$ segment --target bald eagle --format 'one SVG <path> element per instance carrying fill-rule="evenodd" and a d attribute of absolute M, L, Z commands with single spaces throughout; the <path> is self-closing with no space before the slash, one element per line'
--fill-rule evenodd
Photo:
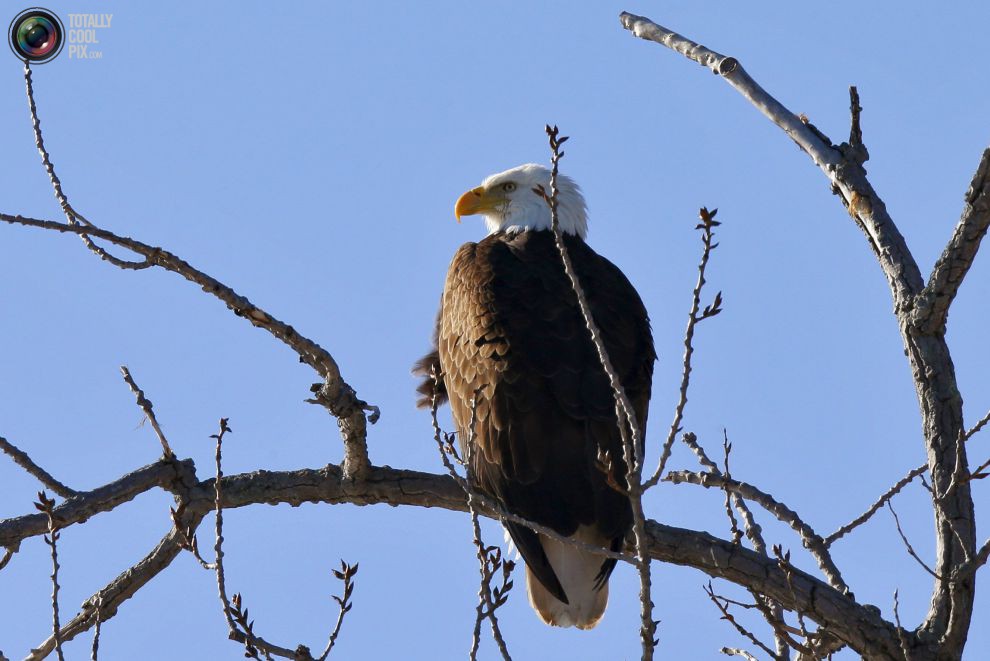
<path fill-rule="evenodd" d="M 455 216 L 484 215 L 489 235 L 480 242 L 463 244 L 450 263 L 436 324 L 433 351 L 415 364 L 414 372 L 427 377 L 419 387 L 419 406 L 430 406 L 435 386 L 440 401 L 449 400 L 463 454 L 471 459 L 477 487 L 511 513 L 554 530 L 560 535 L 618 551 L 633 522 L 628 498 L 608 483 L 624 485 L 626 470 L 613 393 L 587 329 L 553 237 L 550 209 L 535 187 L 550 191 L 550 171 L 537 164 L 526 164 L 492 176 L 456 200 Z M 655 354 L 647 311 L 635 289 L 617 267 L 586 245 L 587 209 L 581 190 L 568 176 L 558 176 L 559 228 L 607 350 L 632 405 L 640 428 L 645 432 Z M 601 619 L 607 603 L 609 576 L 617 562 L 538 533 L 522 524 L 503 522 L 525 562 L 529 601 L 542 620 L 550 625 L 591 629 Z M 613 461 L 610 477 L 598 460 L 601 450 Z M 476 391 L 474 431 L 469 430 Z M 430 374 L 439 375 L 436 387 Z"/>

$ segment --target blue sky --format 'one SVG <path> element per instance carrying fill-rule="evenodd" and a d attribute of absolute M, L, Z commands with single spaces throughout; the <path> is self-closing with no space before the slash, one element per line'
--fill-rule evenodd
<path fill-rule="evenodd" d="M 447 263 L 458 245 L 484 235 L 480 219 L 454 223 L 453 201 L 491 172 L 548 158 L 542 125 L 556 122 L 571 139 L 561 168 L 583 186 L 591 212 L 590 244 L 625 270 L 650 309 L 659 356 L 651 411 L 652 461 L 676 400 L 681 342 L 700 243 L 694 228 L 698 206 L 719 207 L 721 226 L 709 282 L 725 294 L 725 313 L 700 327 L 687 426 L 714 453 L 725 427 L 734 444 L 733 473 L 786 501 L 824 534 L 857 515 L 893 482 L 924 460 L 916 400 L 883 277 L 864 240 L 810 160 L 721 80 L 661 46 L 632 38 L 618 23 L 620 10 L 643 14 L 739 61 L 777 98 L 840 142 L 848 135 L 848 84 L 859 85 L 870 176 L 925 272 L 940 252 L 961 210 L 962 196 L 989 138 L 984 36 L 990 10 L 984 3 L 734 3 L 682 2 L 386 3 L 211 4 L 52 3 L 54 12 L 113 13 L 112 27 L 99 31 L 100 60 L 59 59 L 35 69 L 36 92 L 47 143 L 71 202 L 96 224 L 176 252 L 329 349 L 360 396 L 383 409 L 368 438 L 374 463 L 439 472 L 428 415 L 415 409 L 410 365 L 426 350 Z M 209 475 L 216 419 L 230 417 L 225 473 L 321 466 L 342 456 L 335 423 L 304 401 L 314 375 L 285 348 L 171 273 L 118 271 L 89 255 L 77 240 L 23 228 L 1 227 L 0 432 L 75 489 L 93 488 L 157 458 L 157 445 L 116 368 L 125 363 L 148 394 L 175 449 Z M 305 505 L 232 511 L 227 514 L 228 581 L 244 595 L 262 636 L 320 649 L 336 615 L 330 569 L 341 557 L 362 564 L 337 658 L 463 658 L 470 642 L 477 572 L 467 516 L 435 509 Z M 226 635 L 212 577 L 183 555 L 103 627 L 104 659 L 242 658 Z M 170 499 L 157 491 L 62 533 L 63 615 L 149 551 L 168 528 Z M 538 622 L 525 600 L 522 577 L 501 618 L 515 658 L 637 659 L 636 581 L 630 568 L 619 568 L 604 623 L 591 632 L 553 630 Z M 895 587 L 905 625 L 915 627 L 927 609 L 932 580 L 907 554 L 883 511 L 853 538 L 836 544 L 836 559 L 857 596 L 890 616 Z M 0 55 L 0 210 L 59 220 L 59 211 L 33 146 L 19 61 Z M 656 564 L 654 597 L 664 658 L 716 659 L 720 645 L 744 645 L 703 595 L 704 574 Z M 0 649 L 15 659 L 47 636 L 48 548 L 32 538 L 0 576 Z M 984 259 L 973 268 L 951 313 L 949 336 L 970 425 L 990 408 L 984 328 L 990 271 Z M 720 494 L 664 484 L 652 493 L 646 511 L 658 521 L 727 535 Z M 895 502 L 916 551 L 932 559 L 931 514 L 921 486 L 913 485 Z M 29 512 L 38 484 L 0 458 L 0 518 Z M 797 539 L 758 511 L 769 538 L 792 549 L 799 567 L 814 569 Z M 990 633 L 973 626 L 968 657 L 990 645 Z M 67 647 L 69 659 L 87 656 L 88 634 Z M 990 440 L 975 438 L 971 459 L 986 459 Z M 981 593 L 974 623 L 990 618 L 990 601 Z M 691 455 L 678 446 L 672 464 L 695 469 Z M 977 503 L 987 506 L 987 485 L 976 484 Z M 486 636 L 483 658 L 498 654 Z"/>

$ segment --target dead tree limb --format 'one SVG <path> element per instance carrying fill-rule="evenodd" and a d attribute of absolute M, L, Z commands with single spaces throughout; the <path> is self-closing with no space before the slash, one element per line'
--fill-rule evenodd
<path fill-rule="evenodd" d="M 990 223 L 988 208 L 988 156 L 985 152 L 966 197 L 965 210 L 927 284 L 904 239 L 869 180 L 864 165 L 869 156 L 862 140 L 858 91 L 851 87 L 851 128 L 849 142 L 836 145 L 804 118 L 793 113 L 764 89 L 744 69 L 736 58 L 724 56 L 648 19 L 624 12 L 620 16 L 621 24 L 635 36 L 661 44 L 710 69 L 743 95 L 752 105 L 784 131 L 819 167 L 859 228 L 863 231 L 888 283 L 895 314 L 911 369 L 922 415 L 922 431 L 932 480 L 936 535 L 936 573 L 941 577 L 934 585 L 930 610 L 918 634 L 927 641 L 936 641 L 943 658 L 959 658 L 971 623 L 975 586 L 971 577 L 949 578 L 976 553 L 975 519 L 972 496 L 967 482 L 952 486 L 953 476 L 966 472 L 962 402 L 949 349 L 945 339 L 945 315 L 972 262 Z"/>

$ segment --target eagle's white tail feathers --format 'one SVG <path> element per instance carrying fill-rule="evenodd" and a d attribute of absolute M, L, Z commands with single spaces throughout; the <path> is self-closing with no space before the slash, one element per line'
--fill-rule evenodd
<path fill-rule="evenodd" d="M 583 629 L 590 629 L 596 626 L 603 615 L 608 599 L 608 583 L 596 590 L 596 583 L 604 558 L 571 545 L 540 535 L 540 542 L 570 602 L 566 605 L 549 593 L 527 567 L 527 589 L 530 603 L 542 620 L 549 625 L 564 627 L 574 626 Z M 581 526 L 573 537 L 590 544 L 604 545 L 604 541 L 589 527 Z"/>

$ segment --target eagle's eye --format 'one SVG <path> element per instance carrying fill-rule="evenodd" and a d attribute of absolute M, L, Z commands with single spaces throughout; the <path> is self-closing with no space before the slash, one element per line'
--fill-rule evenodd
<path fill-rule="evenodd" d="M 505 182 L 501 187 L 504 192 L 509 193 L 513 192 L 516 188 L 516 184 L 512 182 Z"/>

